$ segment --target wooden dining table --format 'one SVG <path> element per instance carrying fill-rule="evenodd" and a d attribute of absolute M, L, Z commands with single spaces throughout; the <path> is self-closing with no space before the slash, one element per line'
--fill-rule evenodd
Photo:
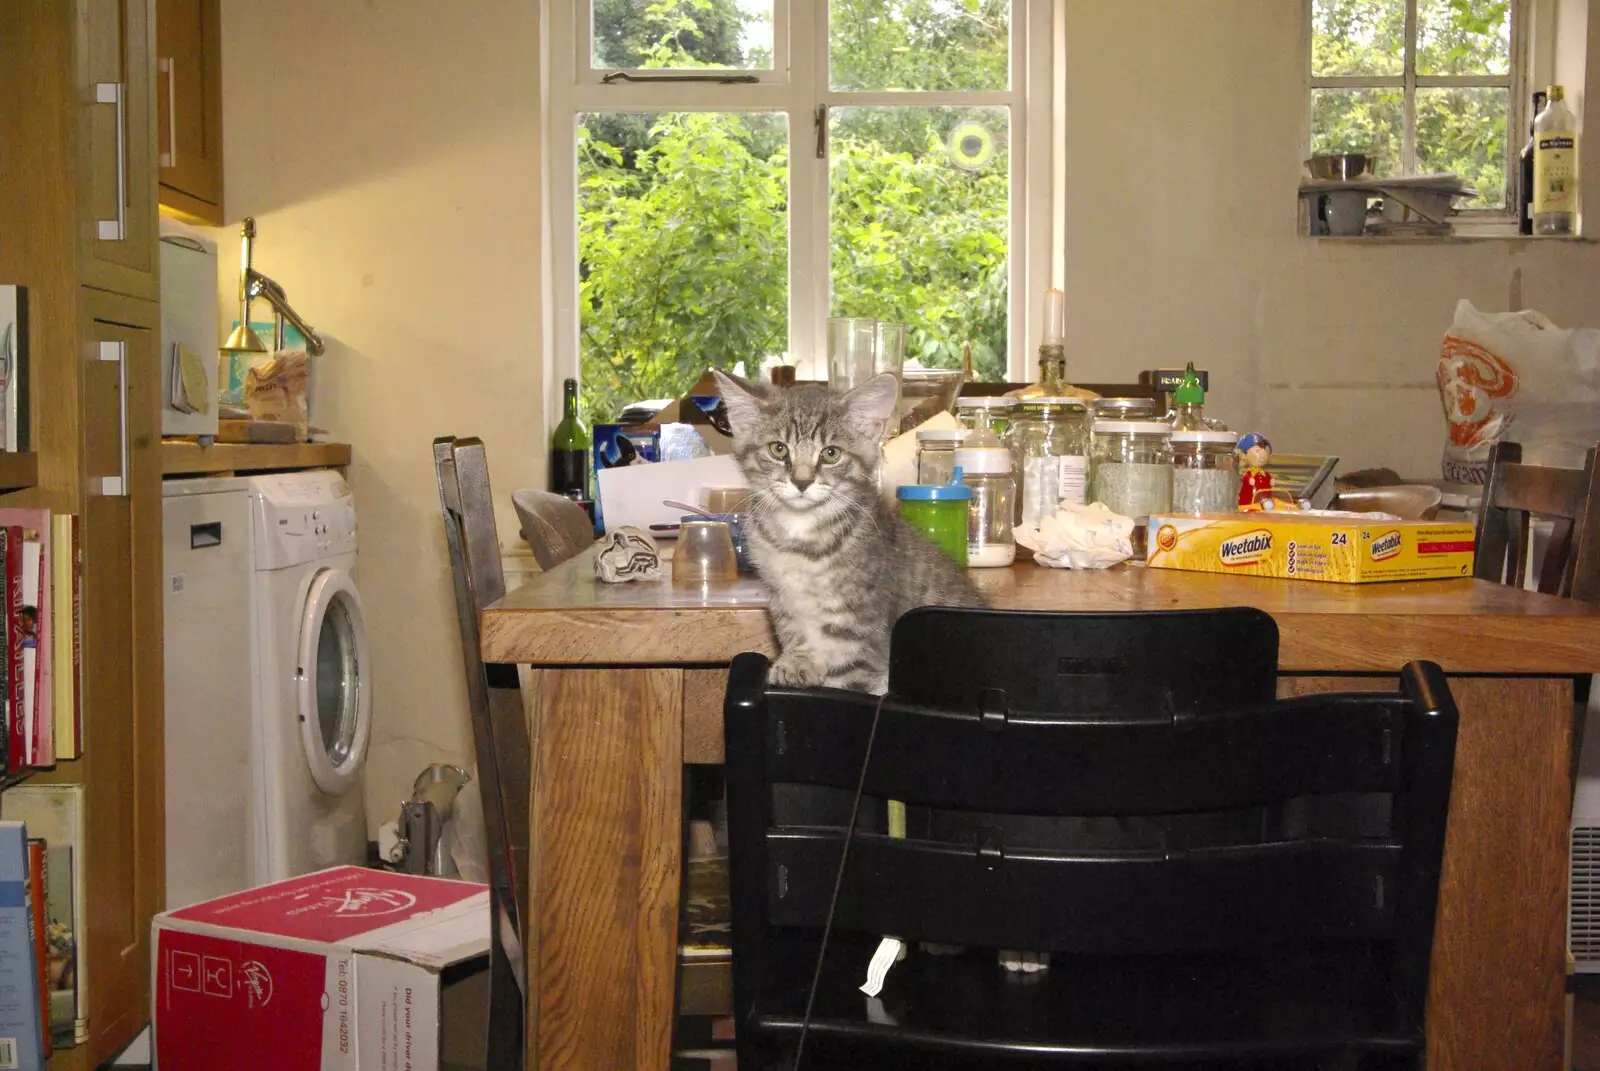
<path fill-rule="evenodd" d="M 1101 571 L 1067 571 L 1020 565 L 971 573 L 992 607 L 1017 610 L 1131 611 L 1254 605 L 1272 615 L 1280 630 L 1280 693 L 1396 687 L 1398 669 L 1410 659 L 1432 660 L 1447 672 L 1461 716 L 1427 1009 L 1428 1071 L 1558 1071 L 1563 1061 L 1568 837 L 1576 740 L 1575 680 L 1600 671 L 1600 607 L 1469 579 L 1349 585 L 1179 572 L 1124 565 Z M 775 652 L 762 583 L 752 577 L 699 589 L 663 583 L 602 584 L 595 579 L 591 550 L 513 590 L 481 615 L 484 661 L 529 666 L 532 776 L 528 962 L 528 1066 L 563 1071 L 667 1069 L 673 1033 L 683 846 L 684 764 L 722 762 L 721 704 L 727 665 L 741 651 Z"/>

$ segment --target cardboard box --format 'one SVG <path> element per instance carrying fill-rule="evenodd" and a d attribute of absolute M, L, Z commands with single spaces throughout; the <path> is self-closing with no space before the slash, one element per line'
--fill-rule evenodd
<path fill-rule="evenodd" d="M 448 1053 L 450 1066 L 481 1066 L 484 1006 L 461 1009 L 472 1021 L 467 1030 L 445 1019 L 456 989 L 482 989 L 490 937 L 489 893 L 484 885 L 343 866 L 226 896 L 159 915 L 153 920 L 152 991 L 156 1064 L 165 1071 L 266 1068 L 282 1071 L 436 1071 L 442 1064 L 441 1039 L 446 1034 L 478 1039 L 480 1054 Z"/>
<path fill-rule="evenodd" d="M 1347 583 L 1469 577 L 1473 570 L 1474 528 L 1471 524 L 1389 520 L 1265 512 L 1150 516 L 1147 563 L 1149 567 Z"/>

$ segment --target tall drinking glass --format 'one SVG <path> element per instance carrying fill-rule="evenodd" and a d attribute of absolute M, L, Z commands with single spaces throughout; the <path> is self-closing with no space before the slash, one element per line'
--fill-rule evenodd
<path fill-rule="evenodd" d="M 876 321 L 870 318 L 841 317 L 828 319 L 829 386 L 836 390 L 850 390 L 871 378 L 875 371 Z"/>
<path fill-rule="evenodd" d="M 900 432 L 900 422 L 903 368 L 907 329 L 905 324 L 880 321 L 875 324 L 874 374 L 890 373 L 894 375 L 896 382 L 896 403 L 886 429 L 886 437 L 892 437 Z"/>

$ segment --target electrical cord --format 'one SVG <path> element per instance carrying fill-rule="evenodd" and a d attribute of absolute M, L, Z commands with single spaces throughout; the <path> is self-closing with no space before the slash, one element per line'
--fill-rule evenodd
<path fill-rule="evenodd" d="M 800 1071 L 817 991 L 820 981 L 845 869 L 858 818 L 859 810 L 882 707 L 888 697 L 886 693 L 879 697 L 874 710 L 839 860 L 812 979 L 808 992 L 796 1050 L 790 1071 Z"/>

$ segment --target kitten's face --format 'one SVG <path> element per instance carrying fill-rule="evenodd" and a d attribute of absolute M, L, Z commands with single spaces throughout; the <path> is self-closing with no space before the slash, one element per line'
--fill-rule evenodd
<path fill-rule="evenodd" d="M 817 384 L 785 389 L 758 387 L 728 375 L 716 373 L 733 433 L 735 454 L 758 503 L 800 513 L 838 514 L 875 496 L 881 433 L 895 405 L 895 379 L 890 375 L 878 376 L 847 394 L 838 395 Z"/>

